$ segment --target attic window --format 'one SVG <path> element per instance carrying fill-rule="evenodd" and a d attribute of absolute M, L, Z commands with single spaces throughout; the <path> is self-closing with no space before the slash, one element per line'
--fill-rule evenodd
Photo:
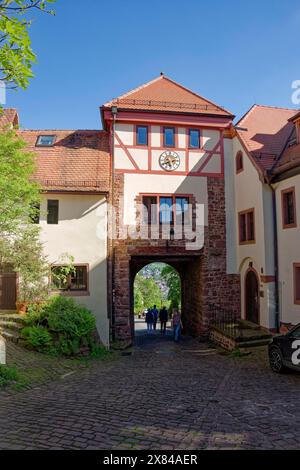
<path fill-rule="evenodd" d="M 36 145 L 36 146 L 49 147 L 54 145 L 56 136 L 54 135 L 40 135 L 37 140 Z"/>

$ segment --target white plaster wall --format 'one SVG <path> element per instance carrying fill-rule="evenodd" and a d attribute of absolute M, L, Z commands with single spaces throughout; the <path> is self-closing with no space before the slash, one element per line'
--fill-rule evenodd
<path fill-rule="evenodd" d="M 205 226 L 208 222 L 207 205 L 208 201 L 207 186 L 207 179 L 204 177 L 194 177 L 176 176 L 144 174 L 146 175 L 125 174 L 124 187 L 124 225 L 135 225 L 136 221 L 135 199 L 137 195 L 146 193 L 157 194 L 193 194 L 197 203 L 205 205 Z"/>
<path fill-rule="evenodd" d="M 107 223 L 107 204 L 104 197 L 93 195 L 74 195 L 50 194 L 44 196 L 41 205 L 41 239 L 44 245 L 44 249 L 50 263 L 60 263 L 60 257 L 66 253 L 74 257 L 74 264 L 89 264 L 89 296 L 75 297 L 76 301 L 84 305 L 93 312 L 96 318 L 98 331 L 101 339 L 105 345 L 109 345 L 109 324 L 107 306 L 107 241 L 106 237 Z M 46 220 L 47 208 L 47 199 L 54 199 L 59 200 L 59 225 L 48 225 Z"/>
<path fill-rule="evenodd" d="M 272 201 L 270 189 L 260 181 L 258 173 L 256 169 L 244 150 L 238 139 L 236 137 L 233 141 L 233 160 L 232 169 L 234 173 L 235 195 L 235 219 L 238 269 L 241 274 L 242 310 L 242 317 L 245 318 L 245 294 L 244 290 L 245 274 L 251 261 L 258 275 L 261 296 L 260 297 L 260 321 L 261 325 L 269 328 L 275 328 L 275 309 L 274 296 L 275 288 L 274 283 L 264 283 L 260 282 L 260 275 L 274 275 L 274 258 L 272 253 L 273 241 L 272 232 L 273 228 L 272 221 Z M 239 245 L 239 228 L 238 213 L 251 208 L 255 208 L 255 243 L 243 245 Z M 238 151 L 243 151 L 244 170 L 236 175 L 235 168 L 235 158 Z"/>
<path fill-rule="evenodd" d="M 115 129 L 117 134 L 125 146 L 126 145 L 133 145 L 134 143 L 134 125 L 130 124 L 116 123 L 116 125 Z"/>
<path fill-rule="evenodd" d="M 238 274 L 237 246 L 238 242 L 236 228 L 236 204 L 235 195 L 234 172 L 233 145 L 232 139 L 224 139 L 224 160 L 225 194 L 226 224 L 226 233 L 227 255 L 227 274 Z"/>
<path fill-rule="evenodd" d="M 294 290 L 293 267 L 293 263 L 300 263 L 300 175 L 297 175 L 281 182 L 276 185 L 276 201 L 277 209 L 278 231 L 279 275 L 280 293 L 280 313 L 282 322 L 296 324 L 300 323 L 300 305 L 294 304 Z M 282 214 L 281 191 L 289 188 L 295 186 L 297 227 L 295 228 L 283 229 L 282 222 Z"/>

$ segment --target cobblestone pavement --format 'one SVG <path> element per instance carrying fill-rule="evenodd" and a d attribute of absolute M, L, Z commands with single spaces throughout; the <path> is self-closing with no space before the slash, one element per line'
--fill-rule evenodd
<path fill-rule="evenodd" d="M 0 449 L 156 449 L 294 449 L 300 447 L 300 374 L 293 373 L 277 376 L 270 371 L 267 362 L 266 349 L 260 349 L 246 357 L 234 358 L 210 349 L 208 345 L 191 340 L 185 340 L 179 345 L 174 345 L 170 338 L 161 339 L 155 336 L 142 341 L 141 337 L 132 355 L 125 355 L 112 362 L 98 364 L 58 381 L 13 395 L 0 393 Z"/>

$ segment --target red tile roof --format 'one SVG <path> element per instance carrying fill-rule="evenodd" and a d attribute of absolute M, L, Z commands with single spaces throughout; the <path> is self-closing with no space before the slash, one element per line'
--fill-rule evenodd
<path fill-rule="evenodd" d="M 299 112 L 294 109 L 288 109 L 257 105 L 254 105 L 249 111 L 237 124 L 237 132 L 240 138 L 259 166 L 264 170 L 270 170 L 282 153 L 291 134 L 294 128 L 293 123 L 288 120 Z"/>
<path fill-rule="evenodd" d="M 186 88 L 165 76 L 162 75 L 157 78 L 103 105 L 103 108 L 110 108 L 116 105 L 119 109 L 148 111 L 163 111 L 211 115 L 234 117 L 230 112 Z"/>
<path fill-rule="evenodd" d="M 103 192 L 109 192 L 110 170 L 109 137 L 105 131 L 77 130 L 61 131 L 63 130 L 27 130 L 18 132 L 21 137 L 28 145 L 28 150 L 33 151 L 37 157 L 37 170 L 35 176 L 45 190 L 53 191 L 57 190 L 70 191 Z M 51 147 L 36 147 L 36 142 L 39 135 L 56 135 L 55 145 Z"/>
<path fill-rule="evenodd" d="M 8 108 L 4 109 L 0 109 L 0 128 L 2 128 L 8 126 L 13 126 L 18 125 L 19 121 L 17 110 L 13 108 Z"/>

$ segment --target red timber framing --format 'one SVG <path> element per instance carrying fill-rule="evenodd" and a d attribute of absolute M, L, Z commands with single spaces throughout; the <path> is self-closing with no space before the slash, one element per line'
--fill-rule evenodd
<path fill-rule="evenodd" d="M 116 131 L 115 146 L 116 149 L 121 148 L 132 165 L 131 169 L 116 168 L 115 173 L 153 174 L 175 176 L 198 176 L 224 178 L 224 135 L 232 125 L 231 117 L 225 116 L 215 116 L 183 114 L 156 112 L 125 111 L 119 110 L 116 121 L 119 124 L 129 124 L 133 126 L 133 145 L 124 144 Z M 161 151 L 162 153 L 167 150 L 184 153 L 185 155 L 185 171 L 181 170 L 170 172 L 159 169 L 154 170 L 152 167 L 152 151 Z M 220 139 L 212 150 L 205 150 L 204 137 L 204 130 L 212 130 L 220 132 Z M 175 127 L 175 147 L 164 147 L 163 132 L 165 127 Z M 148 160 L 147 169 L 140 169 L 133 155 L 135 149 L 148 151 Z M 144 126 L 148 128 L 148 145 L 137 145 L 136 138 L 137 126 Z M 199 167 L 196 171 L 191 171 L 189 163 L 190 155 L 194 153 L 206 153 L 201 164 L 199 161 Z M 220 171 L 214 173 L 205 171 L 205 167 L 209 164 L 214 155 L 220 156 Z M 199 130 L 200 148 L 190 148 L 189 135 L 191 129 Z M 160 127 L 160 147 L 152 145 L 152 139 L 151 126 Z M 110 109 L 102 109 L 103 115 L 103 119 L 106 123 L 107 128 L 110 129 L 112 124 L 112 115 Z M 186 132 L 185 145 L 179 148 L 178 128 L 185 128 Z"/>
<path fill-rule="evenodd" d="M 184 121 L 176 123 L 176 125 L 169 124 L 165 115 L 166 123 L 160 126 L 157 122 L 143 121 L 134 122 L 134 118 L 129 122 L 118 119 L 119 124 L 133 124 L 133 145 L 124 144 L 116 131 L 115 136 L 115 149 L 122 149 L 132 166 L 132 169 L 115 168 L 115 173 L 130 173 L 166 175 L 173 176 L 192 176 L 215 177 L 224 178 L 224 127 L 220 127 L 214 122 L 214 126 L 208 127 L 207 122 L 203 123 L 201 127 L 185 123 Z M 159 151 L 162 153 L 167 150 L 184 153 L 185 160 L 184 165 L 185 171 L 177 170 L 170 172 L 159 169 L 154 170 L 152 167 L 152 151 Z M 215 146 L 210 150 L 205 149 L 204 137 L 205 135 L 205 130 L 214 130 L 219 132 L 219 139 Z M 175 147 L 164 147 L 164 127 L 174 127 L 175 131 Z M 134 150 L 144 150 L 148 152 L 148 159 L 147 169 L 143 169 L 139 168 L 138 164 L 134 157 Z M 136 138 L 137 126 L 144 126 L 148 128 L 148 145 L 137 145 Z M 194 153 L 200 153 L 204 154 L 197 170 L 191 171 L 189 163 L 190 155 Z M 195 129 L 199 131 L 200 144 L 200 148 L 190 148 L 190 129 Z M 220 171 L 215 173 L 204 171 L 212 158 L 216 158 L 217 155 L 220 159 Z M 155 126 L 160 128 L 160 146 L 152 146 L 152 139 L 151 126 Z M 179 147 L 179 143 L 178 128 L 185 128 L 185 134 L 184 138 L 185 142 L 184 146 Z"/>

